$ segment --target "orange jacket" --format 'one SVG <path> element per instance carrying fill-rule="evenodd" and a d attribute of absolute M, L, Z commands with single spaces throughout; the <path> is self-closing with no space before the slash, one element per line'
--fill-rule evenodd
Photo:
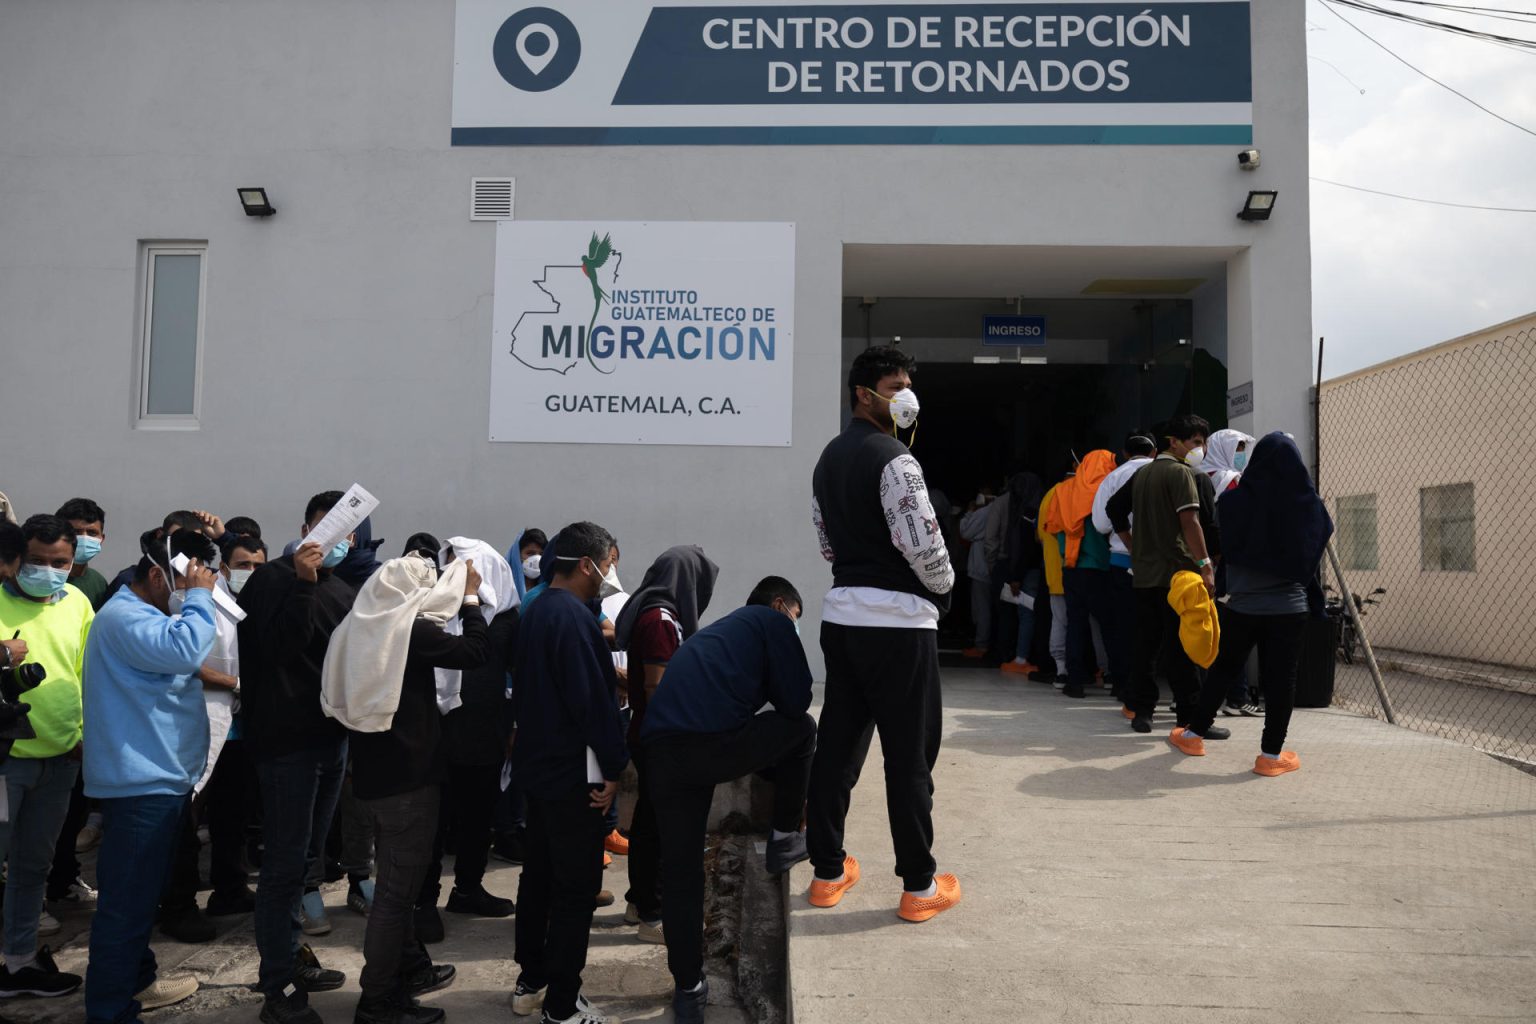
<path fill-rule="evenodd" d="M 1091 515 L 1094 496 L 1106 476 L 1115 469 L 1115 457 L 1110 451 L 1100 449 L 1088 452 L 1078 464 L 1075 476 L 1065 480 L 1055 488 L 1055 500 L 1051 502 L 1045 528 L 1050 533 L 1066 533 L 1065 566 L 1076 567 L 1083 535 L 1085 519 Z"/>

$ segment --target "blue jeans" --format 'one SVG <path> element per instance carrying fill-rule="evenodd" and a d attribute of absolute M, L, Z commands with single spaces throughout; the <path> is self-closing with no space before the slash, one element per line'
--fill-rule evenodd
<path fill-rule="evenodd" d="M 300 936 L 299 910 L 309 866 L 320 858 L 339 798 L 345 769 L 347 746 L 346 739 L 257 761 L 263 809 L 263 853 L 254 920 L 255 937 L 260 956 L 258 987 L 268 997 L 280 995 L 293 981 Z"/>
<path fill-rule="evenodd" d="M 1031 608 L 1022 603 L 1017 606 L 1018 618 L 1018 633 L 1016 645 L 1016 658 L 1029 661 L 1033 642 L 1035 612 Z M 1041 570 L 1035 569 L 1025 573 L 1020 588 L 1019 598 L 1034 601 L 1040 589 Z"/>
<path fill-rule="evenodd" d="M 51 870 L 56 842 L 69 808 L 71 790 L 80 770 L 80 762 L 63 755 L 49 758 L 8 757 L 1 768 L 7 788 L 9 820 L 0 823 L 0 847 L 8 863 L 3 915 L 4 952 L 8 961 L 30 957 L 37 952 L 37 930 L 43 906 L 47 878 Z"/>
<path fill-rule="evenodd" d="M 188 799 L 186 795 L 151 795 L 100 800 L 103 828 L 97 867 L 98 901 L 90 932 L 89 963 L 85 985 L 86 1024 L 136 1024 L 141 1007 L 134 996 L 156 980 L 157 963 L 150 941 L 161 890 L 171 867 Z"/>

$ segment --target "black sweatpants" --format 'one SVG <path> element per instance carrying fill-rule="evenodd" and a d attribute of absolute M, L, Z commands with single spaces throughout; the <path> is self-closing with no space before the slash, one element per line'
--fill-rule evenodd
<path fill-rule="evenodd" d="M 1150 716 L 1155 710 L 1159 696 L 1156 674 L 1160 669 L 1166 676 L 1173 694 L 1173 709 L 1177 725 L 1188 725 L 1192 716 L 1198 712 L 1200 697 L 1200 677 L 1198 667 L 1186 656 L 1179 638 L 1180 618 L 1167 602 L 1167 588 L 1135 588 L 1135 636 L 1126 705 L 1138 715 Z"/>
<path fill-rule="evenodd" d="M 231 739 L 224 744 L 214 770 L 204 790 L 210 836 L 210 882 L 215 893 L 227 896 L 248 891 L 248 876 L 244 861 L 251 809 L 259 804 L 259 795 L 253 766 L 246 752 L 243 740 Z"/>
<path fill-rule="evenodd" d="M 1260 749 L 1265 753 L 1277 755 L 1282 752 L 1294 704 L 1295 684 L 1301 651 L 1301 641 L 1307 618 L 1305 613 L 1274 615 L 1248 615 L 1229 608 L 1222 609 L 1220 621 L 1221 633 L 1217 659 L 1207 675 L 1201 694 L 1201 705 L 1188 722 L 1193 731 L 1203 734 L 1211 725 L 1234 680 L 1241 676 L 1250 652 L 1257 646 L 1259 655 L 1259 680 L 1265 696 L 1265 722 Z"/>
<path fill-rule="evenodd" d="M 548 986 L 543 1008 L 549 1017 L 562 1020 L 573 1015 L 587 956 L 589 934 L 603 875 L 603 841 L 608 830 L 604 813 L 590 806 L 590 785 L 556 796 L 527 792 L 526 858 L 520 874 L 515 923 L 515 960 L 521 968 L 520 980 L 533 989 Z"/>
<path fill-rule="evenodd" d="M 817 877 L 834 879 L 843 873 L 845 823 L 852 791 L 859 778 L 874 731 L 878 729 L 882 746 L 888 818 L 896 857 L 896 871 L 909 891 L 927 889 L 933 879 L 932 772 L 940 748 L 942 711 L 935 630 L 846 626 L 823 622 L 821 634 L 827 677 L 808 800 L 808 848 Z"/>
<path fill-rule="evenodd" d="M 657 738 L 645 743 L 646 774 L 660 838 L 664 932 L 671 972 L 679 988 L 691 988 L 702 979 L 703 959 L 704 872 L 702 854 L 714 785 L 771 768 L 775 789 L 772 828 L 786 833 L 799 830 L 817 738 L 817 724 L 807 713 L 792 717 L 770 711 L 758 714 L 739 730 L 731 733 L 683 735 Z"/>
<path fill-rule="evenodd" d="M 627 861 L 629 887 L 624 898 L 635 906 L 642 921 L 655 921 L 662 916 L 662 900 L 660 878 L 661 856 L 659 830 L 655 806 L 650 790 L 649 772 L 645 751 L 632 747 L 632 761 L 637 771 L 638 792 L 629 830 L 629 850 Z"/>
<path fill-rule="evenodd" d="M 442 807 L 441 822 L 435 841 L 432 860 L 425 875 L 417 902 L 421 906 L 437 906 L 441 892 L 442 864 L 448 837 L 451 832 L 455 854 L 454 886 L 464 893 L 473 893 L 483 886 L 492 839 L 492 821 L 500 791 L 500 765 L 449 765 L 447 781 L 442 785 Z"/>

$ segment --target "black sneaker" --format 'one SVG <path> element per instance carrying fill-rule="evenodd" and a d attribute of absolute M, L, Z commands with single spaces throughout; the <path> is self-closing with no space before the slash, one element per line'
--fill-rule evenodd
<path fill-rule="evenodd" d="M 1213 725 L 1202 734 L 1202 739 L 1213 740 L 1222 740 L 1229 739 L 1231 735 L 1230 729 Z"/>
<path fill-rule="evenodd" d="M 766 872 L 770 875 L 780 875 L 787 871 L 794 865 L 809 858 L 805 834 L 798 831 L 779 839 L 772 839 L 768 842 L 765 857 Z"/>
<path fill-rule="evenodd" d="M 294 991 L 286 995 L 266 996 L 259 1017 L 261 1024 L 324 1024 L 323 1020 L 317 1012 L 308 1006 L 307 997 L 303 991 Z"/>
<path fill-rule="evenodd" d="M 216 929 L 212 922 L 194 904 L 186 907 L 166 910 L 162 912 L 159 926 L 162 933 L 179 942 L 191 944 L 198 944 L 212 941 L 216 936 Z"/>
<path fill-rule="evenodd" d="M 702 1024 L 709 991 L 707 979 L 703 979 L 696 990 L 675 989 L 673 1003 L 674 1021 L 678 1024 Z"/>
<path fill-rule="evenodd" d="M 414 912 L 415 938 L 425 944 L 434 944 L 442 942 L 446 936 L 443 921 L 437 907 L 433 904 L 417 906 Z"/>
<path fill-rule="evenodd" d="M 227 891 L 216 891 L 210 894 L 207 905 L 206 914 L 211 917 L 230 916 L 253 912 L 255 908 L 255 900 L 254 893 L 247 884 L 239 888 Z"/>
<path fill-rule="evenodd" d="M 1151 716 L 1147 715 L 1137 714 L 1131 721 L 1131 728 L 1138 733 L 1151 733 Z"/>
<path fill-rule="evenodd" d="M 507 918 L 515 912 L 515 904 L 512 900 L 492 895 L 482 887 L 467 892 L 455 886 L 450 893 L 445 909 L 450 913 L 470 915 L 487 918 Z"/>
<path fill-rule="evenodd" d="M 1061 691 L 1062 695 L 1070 698 L 1085 699 L 1087 695 L 1082 684 L 1077 682 L 1068 682 Z"/>
<path fill-rule="evenodd" d="M 438 1024 L 445 1019 L 445 1013 L 441 1008 L 423 1006 L 411 999 L 392 994 L 384 997 L 373 997 L 363 996 L 359 1001 L 354 1016 L 354 1024 Z"/>
<path fill-rule="evenodd" d="M 496 859 L 509 864 L 520 865 L 524 863 L 525 857 L 525 834 L 521 831 L 497 834 L 489 854 Z"/>
<path fill-rule="evenodd" d="M 79 989 L 83 981 L 81 976 L 60 971 L 53 960 L 50 949 L 45 945 L 39 949 L 32 964 L 13 972 L 6 966 L 0 965 L 0 998 L 28 995 L 46 998 L 67 996 Z"/>
<path fill-rule="evenodd" d="M 406 978 L 405 983 L 407 994 L 413 998 L 443 989 L 452 984 L 456 976 L 456 968 L 450 964 L 427 964 Z"/>
<path fill-rule="evenodd" d="M 342 988 L 347 978 L 343 972 L 322 967 L 311 947 L 306 944 L 301 946 L 297 954 L 294 975 L 295 984 L 306 992 L 313 993 L 330 991 Z"/>
<path fill-rule="evenodd" d="M 1051 684 L 1055 682 L 1057 677 L 1056 673 L 1042 670 L 1029 673 L 1028 678 L 1029 681 L 1038 683 Z"/>

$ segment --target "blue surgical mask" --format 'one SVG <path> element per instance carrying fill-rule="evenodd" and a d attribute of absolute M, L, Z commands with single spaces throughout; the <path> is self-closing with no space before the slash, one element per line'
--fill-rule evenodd
<path fill-rule="evenodd" d="M 1243 471 L 1248 463 L 1248 452 L 1239 452 L 1235 454 L 1233 462 L 1236 470 Z"/>
<path fill-rule="evenodd" d="M 69 570 L 53 568 L 29 563 L 22 566 L 16 577 L 17 584 L 22 591 L 32 597 L 41 599 L 50 598 L 63 588 L 67 581 Z"/>
<path fill-rule="evenodd" d="M 342 539 L 326 554 L 321 563 L 323 568 L 330 569 L 340 564 L 350 551 L 350 542 L 346 539 Z"/>
<path fill-rule="evenodd" d="M 800 626 L 798 620 L 791 620 L 798 638 L 801 634 Z"/>
<path fill-rule="evenodd" d="M 80 534 L 76 539 L 75 548 L 75 562 L 82 564 L 90 562 L 101 550 L 101 541 L 97 538 Z"/>

